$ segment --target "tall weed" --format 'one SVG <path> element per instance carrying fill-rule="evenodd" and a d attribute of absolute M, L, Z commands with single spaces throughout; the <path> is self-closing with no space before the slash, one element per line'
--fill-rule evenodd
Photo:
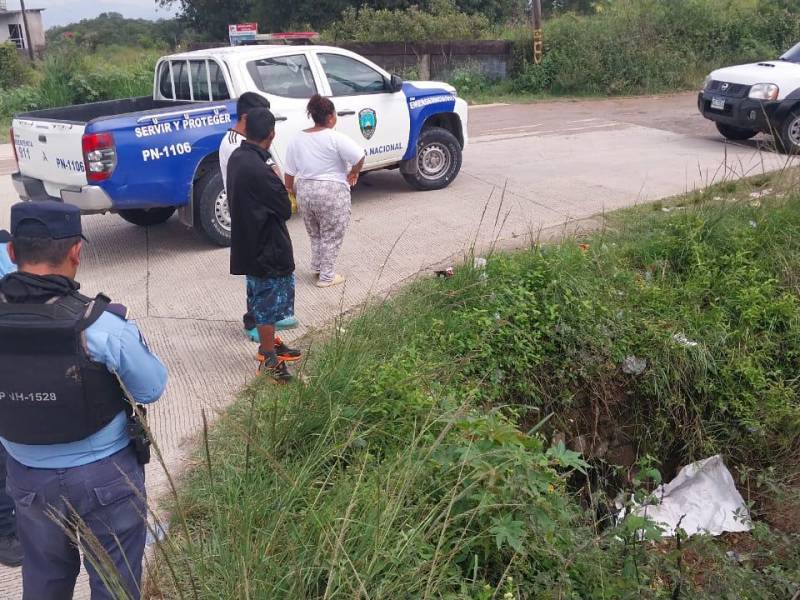
<path fill-rule="evenodd" d="M 592 14 L 560 13 L 546 20 L 544 28 L 545 53 L 541 65 L 532 64 L 532 38 L 528 22 L 506 28 L 501 35 L 514 41 L 510 91 L 519 94 L 538 94 L 544 92 L 556 94 L 604 95 L 648 93 L 689 89 L 699 86 L 710 71 L 719 67 L 759 60 L 774 59 L 800 40 L 800 5 L 782 0 L 610 0 L 595 4 L 596 12 Z"/>
<path fill-rule="evenodd" d="M 126 48 L 105 47 L 102 55 L 87 54 L 79 47 L 65 42 L 60 45 L 57 51 L 49 52 L 46 57 L 39 65 L 38 71 L 30 77 L 32 84 L 9 88 L 0 95 L 0 118 L 9 118 L 18 113 L 33 110 L 120 98 L 150 95 L 152 91 L 153 68 L 159 55 L 157 49 L 145 52 Z"/>
<path fill-rule="evenodd" d="M 154 595 L 191 597 L 192 581 L 201 581 L 198 598 L 339 598 L 485 600 L 492 598 L 784 598 L 794 593 L 800 547 L 795 537 L 757 524 L 758 559 L 733 566 L 724 545 L 701 536 L 677 543 L 661 540 L 658 528 L 637 517 L 616 523 L 598 476 L 602 461 L 590 469 L 577 454 L 545 434 L 558 430 L 572 436 L 621 425 L 642 454 L 649 453 L 632 485 L 641 486 L 659 463 L 676 454 L 681 463 L 720 451 L 732 467 L 777 462 L 795 471 L 798 452 L 798 302 L 800 215 L 797 195 L 768 205 L 690 203 L 668 215 L 660 211 L 615 220 L 619 233 L 599 232 L 581 250 L 573 240 L 514 254 L 490 256 L 486 271 L 464 266 L 452 278 L 418 281 L 397 297 L 336 326 L 329 340 L 312 348 L 298 384 L 277 389 L 256 381 L 214 431 L 178 505 L 189 526 L 173 534 L 170 546 L 185 560 L 151 577 Z M 641 375 L 627 375 L 620 366 L 631 353 L 647 361 Z"/>

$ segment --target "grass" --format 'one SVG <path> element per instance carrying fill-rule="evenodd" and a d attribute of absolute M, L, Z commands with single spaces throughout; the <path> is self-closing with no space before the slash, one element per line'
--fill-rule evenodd
<path fill-rule="evenodd" d="M 6 90 L 0 89 L 0 124 L 6 132 L 15 114 L 40 109 L 119 98 L 152 95 L 154 65 L 163 52 L 157 49 L 142 50 L 138 48 L 118 47 L 105 47 L 95 54 L 68 43 L 62 43 L 49 51 L 45 59 L 36 63 L 26 71 L 26 81 L 21 85 L 16 85 Z"/>
<path fill-rule="evenodd" d="M 313 341 L 296 385 L 277 388 L 256 380 L 214 428 L 176 501 L 172 531 L 149 566 L 151 598 L 427 598 L 487 600 L 491 598 L 790 598 L 799 589 L 800 390 L 800 198 L 797 173 L 788 171 L 776 177 L 726 184 L 673 201 L 610 215 L 606 228 L 585 238 L 490 255 L 485 269 L 462 266 L 451 279 L 421 279 L 394 297 L 335 324 L 327 338 Z M 611 503 L 618 492 L 641 494 L 674 475 L 678 465 L 721 452 L 749 503 L 756 525 L 751 535 L 661 540 L 657 530 L 633 517 L 616 524 Z M 621 366 L 630 355 L 647 362 L 641 375 L 627 375 Z M 630 447 L 634 457 L 620 460 L 622 447 Z M 745 557 L 735 565 L 725 552 Z"/>

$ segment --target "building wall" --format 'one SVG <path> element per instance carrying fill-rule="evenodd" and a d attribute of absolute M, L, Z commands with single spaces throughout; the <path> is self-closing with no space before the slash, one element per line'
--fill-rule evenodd
<path fill-rule="evenodd" d="M 45 35 L 41 12 L 28 12 L 27 14 L 27 18 L 30 29 L 31 42 L 35 50 L 39 51 L 45 47 Z M 27 41 L 24 37 L 24 25 L 21 13 L 15 12 L 6 14 L 0 13 L 0 44 L 10 40 L 8 24 L 21 24 L 23 31 L 23 42 L 27 48 Z"/>

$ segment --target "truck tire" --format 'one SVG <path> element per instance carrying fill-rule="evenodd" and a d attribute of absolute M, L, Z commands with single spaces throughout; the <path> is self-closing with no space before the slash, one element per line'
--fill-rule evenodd
<path fill-rule="evenodd" d="M 128 222 L 138 226 L 147 227 L 164 223 L 176 212 L 176 207 L 158 207 L 149 209 L 127 209 L 119 211 L 119 215 Z"/>
<path fill-rule="evenodd" d="M 446 187 L 455 179 L 459 172 L 462 164 L 462 151 L 460 143 L 450 131 L 437 127 L 424 128 L 417 144 L 416 170 L 411 173 L 402 173 L 405 180 L 414 188 L 424 191 L 442 189 Z"/>
<path fill-rule="evenodd" d="M 787 154 L 794 155 L 800 154 L 800 112 L 795 111 L 789 114 L 786 119 L 782 122 L 776 137 L 776 141 L 778 146 L 781 151 Z"/>
<path fill-rule="evenodd" d="M 750 139 L 756 135 L 759 131 L 750 129 L 736 127 L 717 122 L 716 126 L 720 134 L 724 136 L 726 139 L 734 141 L 741 141 Z"/>
<path fill-rule="evenodd" d="M 195 187 L 195 200 L 196 206 L 195 223 L 199 223 L 199 228 L 206 238 L 215 244 L 224 247 L 230 246 L 231 240 L 231 220 L 227 197 L 224 187 L 221 173 L 217 167 L 207 173 Z"/>

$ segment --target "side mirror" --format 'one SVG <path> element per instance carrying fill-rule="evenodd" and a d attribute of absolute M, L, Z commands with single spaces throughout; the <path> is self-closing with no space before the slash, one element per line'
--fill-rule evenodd
<path fill-rule="evenodd" d="M 391 92 L 396 93 L 402 91 L 404 80 L 396 74 L 392 74 L 391 78 L 389 82 L 389 88 Z"/>

